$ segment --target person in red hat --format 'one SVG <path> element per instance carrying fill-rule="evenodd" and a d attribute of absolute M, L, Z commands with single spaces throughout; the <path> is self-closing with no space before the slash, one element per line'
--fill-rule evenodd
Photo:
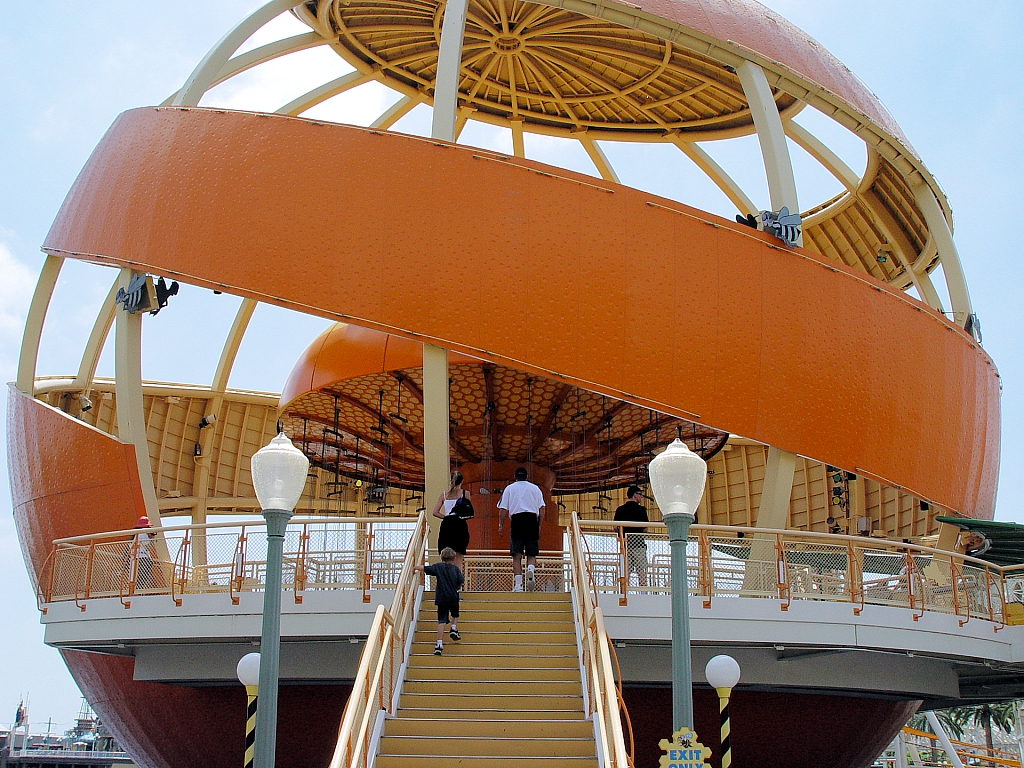
<path fill-rule="evenodd" d="M 134 528 L 141 530 L 134 537 L 137 567 L 135 582 L 135 591 L 151 588 L 155 586 L 153 578 L 153 564 L 155 552 L 154 541 L 156 534 L 152 529 L 153 527 L 148 517 L 144 515 L 139 517 Z"/>

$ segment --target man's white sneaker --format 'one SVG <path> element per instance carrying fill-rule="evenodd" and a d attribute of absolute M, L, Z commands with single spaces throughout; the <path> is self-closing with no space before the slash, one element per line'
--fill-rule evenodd
<path fill-rule="evenodd" d="M 512 592 L 523 592 L 524 590 L 523 586 L 520 584 L 516 584 L 513 588 Z"/>
<path fill-rule="evenodd" d="M 526 578 L 526 585 L 529 589 L 533 589 L 536 582 L 535 571 L 531 569 L 527 571 Z"/>

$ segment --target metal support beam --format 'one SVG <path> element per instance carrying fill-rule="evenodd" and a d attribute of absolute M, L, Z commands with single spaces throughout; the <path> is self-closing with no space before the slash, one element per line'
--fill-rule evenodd
<path fill-rule="evenodd" d="M 403 117 L 420 103 L 407 95 L 399 100 L 371 123 L 370 127 L 388 130 Z"/>
<path fill-rule="evenodd" d="M 914 197 L 936 246 L 941 261 L 954 316 L 954 322 L 962 328 L 973 311 L 969 294 L 959 255 L 955 245 L 949 225 L 938 202 L 931 189 L 922 182 L 911 186 Z"/>
<path fill-rule="evenodd" d="M 242 300 L 222 349 L 220 358 L 211 385 L 212 396 L 208 402 L 206 412 L 198 417 L 211 413 L 218 416 L 223 404 L 223 398 L 240 345 L 258 302 L 253 299 L 247 298 Z M 211 460 L 217 429 L 216 424 L 200 431 L 199 440 L 201 455 L 195 459 L 196 468 L 193 484 L 193 495 L 197 498 L 192 513 L 192 523 L 196 525 L 207 523 L 209 482 L 212 467 Z M 193 537 L 193 562 L 198 565 L 205 565 L 207 556 L 207 542 L 204 534 Z"/>
<path fill-rule="evenodd" d="M 45 260 L 30 304 L 21 346 L 16 381 L 17 390 L 34 397 L 37 359 L 43 327 L 48 308 L 63 262 L 63 257 L 47 255 Z"/>
<path fill-rule="evenodd" d="M 119 276 L 113 283 L 109 292 L 100 308 L 81 360 L 78 372 L 72 386 L 87 392 L 91 387 L 102 351 L 114 322 L 116 309 L 115 298 L 119 283 Z"/>
<path fill-rule="evenodd" d="M 204 94 L 213 84 L 233 53 L 255 32 L 268 22 L 299 4 L 294 0 L 272 0 L 249 16 L 228 32 L 197 66 L 173 100 L 172 106 L 196 106 Z"/>
<path fill-rule="evenodd" d="M 513 153 L 515 157 L 525 158 L 525 148 L 523 134 L 523 121 L 519 120 L 510 121 L 512 135 Z"/>
<path fill-rule="evenodd" d="M 424 461 L 425 487 L 424 504 L 429 508 L 448 487 L 450 468 L 450 451 L 449 428 L 450 424 L 448 350 L 424 343 L 423 350 Z M 439 521 L 431 515 L 427 517 L 430 525 L 428 549 L 432 551 L 436 550 Z"/>
<path fill-rule="evenodd" d="M 115 329 L 115 364 L 116 410 L 119 440 L 134 445 L 138 469 L 138 473 L 147 515 L 154 526 L 159 527 L 160 521 L 159 503 L 156 496 L 149 449 L 143 397 L 141 352 L 142 336 L 142 312 L 132 314 L 118 307 L 116 312 Z M 119 286 L 126 289 L 136 273 L 125 267 L 120 273 Z"/>
<path fill-rule="evenodd" d="M 769 447 L 762 493 L 756 524 L 757 528 L 787 529 L 793 481 L 797 456 L 792 453 L 773 447 Z"/>
<path fill-rule="evenodd" d="M 594 141 L 588 138 L 581 138 L 580 142 L 594 164 L 602 179 L 617 183 L 621 183 L 618 177 L 600 146 Z"/>
<path fill-rule="evenodd" d="M 860 179 L 857 175 L 849 166 L 821 141 L 803 127 L 791 120 L 784 122 L 784 130 L 790 138 L 815 159 L 851 192 L 856 191 L 860 183 Z"/>
<path fill-rule="evenodd" d="M 788 207 L 791 213 L 800 213 L 795 179 L 781 116 L 762 68 L 755 63 L 745 60 L 736 69 L 751 111 L 762 152 L 768 184 L 772 209 L 777 212 L 784 206 Z"/>
<path fill-rule="evenodd" d="M 963 764 L 933 711 L 929 711 L 925 713 L 927 721 L 944 749 L 953 768 L 964 768 Z"/>
<path fill-rule="evenodd" d="M 746 214 L 756 214 L 758 209 L 741 188 L 718 163 L 697 144 L 685 141 L 682 137 L 673 136 L 671 140 L 681 151 L 711 179 L 741 213 Z"/>
<path fill-rule="evenodd" d="M 442 27 L 434 94 L 431 138 L 454 142 L 456 137 L 456 118 L 464 32 L 468 0 L 449 0 L 446 5 Z"/>

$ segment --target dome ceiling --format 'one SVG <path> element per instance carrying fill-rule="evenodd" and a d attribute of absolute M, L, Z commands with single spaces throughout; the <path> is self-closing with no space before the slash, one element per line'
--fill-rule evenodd
<path fill-rule="evenodd" d="M 613 489 L 643 479 L 654 450 L 668 444 L 678 433 L 697 452 L 708 458 L 726 445 L 727 434 L 566 384 L 493 364 L 460 362 L 449 367 L 452 459 L 455 465 L 510 461 L 547 466 L 556 473 L 555 494 Z M 423 486 L 423 417 L 422 368 L 411 368 L 359 376 L 308 392 L 289 402 L 281 416 L 282 427 L 313 463 L 346 478 L 365 479 L 375 484 L 417 489 Z"/>
<path fill-rule="evenodd" d="M 562 9 L 514 0 L 469 0 L 460 84 L 460 104 L 475 111 L 474 118 L 502 123 L 521 121 L 531 127 L 573 133 L 591 131 L 620 133 L 713 131 L 751 127 L 752 120 L 737 76 L 717 62 L 646 33 Z M 376 70 L 397 89 L 433 95 L 444 4 L 431 0 L 340 0 L 320 4 L 318 23 L 337 36 L 342 52 L 355 64 Z M 794 106 L 797 100 L 782 92 L 775 94 L 781 110 Z M 314 2 L 306 7 L 317 14 Z"/>

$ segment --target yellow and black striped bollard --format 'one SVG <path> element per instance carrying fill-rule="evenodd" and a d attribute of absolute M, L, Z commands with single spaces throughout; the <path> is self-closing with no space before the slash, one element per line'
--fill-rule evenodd
<path fill-rule="evenodd" d="M 731 692 L 731 688 L 718 688 L 717 691 L 719 697 L 720 711 L 721 735 L 721 747 L 722 755 L 721 768 L 730 768 L 731 764 L 730 726 L 729 711 L 729 700 Z"/>
<path fill-rule="evenodd" d="M 245 747 L 245 768 L 253 768 L 255 748 L 255 739 L 256 719 L 258 695 L 258 686 L 246 686 L 247 700 L 247 713 Z"/>
<path fill-rule="evenodd" d="M 732 689 L 736 686 L 740 679 L 741 673 L 740 667 L 734 658 L 724 654 L 713 657 L 705 667 L 706 680 L 716 690 L 719 698 L 721 731 L 722 768 L 731 768 L 731 754 L 729 704 Z"/>

